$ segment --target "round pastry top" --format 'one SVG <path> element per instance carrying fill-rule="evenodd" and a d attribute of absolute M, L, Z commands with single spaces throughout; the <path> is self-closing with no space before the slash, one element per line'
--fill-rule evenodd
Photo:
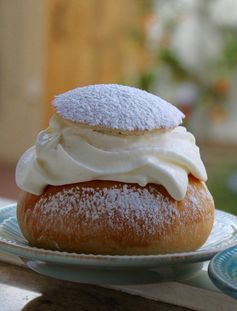
<path fill-rule="evenodd" d="M 183 113 L 171 104 L 157 96 L 142 90 L 132 87 L 114 84 L 98 84 L 73 89 L 55 97 L 52 103 L 56 113 L 64 119 L 77 123 L 81 125 L 88 126 L 96 130 L 108 131 L 123 134 L 138 134 L 142 132 L 164 129 L 164 130 L 173 128 L 179 125 L 184 117 Z"/>

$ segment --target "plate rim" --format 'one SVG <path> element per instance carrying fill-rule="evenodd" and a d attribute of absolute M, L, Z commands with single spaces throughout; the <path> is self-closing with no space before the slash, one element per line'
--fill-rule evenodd
<path fill-rule="evenodd" d="M 209 260 L 218 253 L 225 250 L 227 248 L 233 247 L 236 243 L 221 247 L 211 250 L 211 251 L 207 249 L 201 250 L 197 253 L 197 251 L 188 252 L 151 255 L 109 255 L 74 253 L 65 252 L 54 250 L 48 250 L 27 245 L 25 246 L 20 245 L 13 241 L 4 238 L 0 236 L 0 251 L 6 252 L 17 256 L 35 260 L 39 260 L 58 263 L 67 264 L 85 265 L 90 266 L 99 265 L 104 266 L 106 260 L 106 265 L 112 266 L 116 265 L 123 266 L 128 266 L 128 261 L 132 262 L 132 266 L 140 266 L 142 261 L 153 261 L 148 266 L 156 266 L 159 264 L 171 264 L 184 262 L 188 263 L 199 262 Z M 8 210 L 12 208 L 16 208 L 16 203 L 1 206 L 0 210 L 4 209 Z M 228 216 L 237 219 L 237 217 L 227 212 L 222 211 L 215 209 L 219 213 L 228 214 Z M 123 261 L 127 264 L 125 265 L 120 261 Z M 144 262 L 142 266 L 147 266 Z"/>
<path fill-rule="evenodd" d="M 237 295 L 237 283 L 236 286 L 230 283 L 224 278 L 220 275 L 224 275 L 223 274 L 218 272 L 221 271 L 217 268 L 216 267 L 216 261 L 218 260 L 225 255 L 228 254 L 228 259 L 226 260 L 228 260 L 233 256 L 229 253 L 233 250 L 235 250 L 237 255 L 237 244 L 234 244 L 236 245 L 227 248 L 220 252 L 219 252 L 213 257 L 208 266 L 208 273 L 211 279 L 215 285 L 223 289 L 222 290 L 222 291 L 226 291 L 235 292 Z"/>

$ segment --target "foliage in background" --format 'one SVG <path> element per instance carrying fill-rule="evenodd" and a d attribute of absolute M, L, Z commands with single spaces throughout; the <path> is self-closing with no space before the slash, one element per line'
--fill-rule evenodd
<path fill-rule="evenodd" d="M 157 93 L 162 97 L 176 104 L 185 110 L 185 108 L 192 108 L 196 105 L 205 105 L 211 108 L 214 116 L 215 112 L 218 118 L 225 113 L 225 104 L 226 104 L 233 72 L 236 70 L 237 58 L 237 1 L 233 0 L 182 0 L 178 1 L 174 0 L 167 1 L 163 0 L 147 1 L 146 13 L 149 17 L 146 24 L 145 43 L 150 55 L 150 62 L 145 70 L 141 71 L 137 83 L 138 87 Z"/>

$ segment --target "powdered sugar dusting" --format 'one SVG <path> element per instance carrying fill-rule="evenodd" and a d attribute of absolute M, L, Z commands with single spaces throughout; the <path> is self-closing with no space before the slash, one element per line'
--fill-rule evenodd
<path fill-rule="evenodd" d="M 45 231 L 50 230 L 55 226 L 55 218 L 58 221 L 56 230 L 60 230 L 60 226 L 67 235 L 65 223 L 68 223 L 67 217 L 76 221 L 72 225 L 72 228 L 79 221 L 81 232 L 89 226 L 91 231 L 93 229 L 95 234 L 105 220 L 110 232 L 121 233 L 121 237 L 128 226 L 129 232 L 133 232 L 142 239 L 148 235 L 165 235 L 167 228 L 174 223 L 179 224 L 181 229 L 183 223 L 183 219 L 188 215 L 189 218 L 194 219 L 205 217 L 205 209 L 196 197 L 195 189 L 188 187 L 189 205 L 184 205 L 181 209 L 177 207 L 178 202 L 156 190 L 154 187 L 142 188 L 136 188 L 133 186 L 124 184 L 122 189 L 115 186 L 108 188 L 80 188 L 76 186 L 48 196 L 43 195 L 36 205 L 34 211 L 38 214 L 40 208 L 40 218 L 38 223 L 43 222 Z M 204 199 L 207 197 L 205 188 L 203 192 Z"/>
<path fill-rule="evenodd" d="M 177 108 L 159 97 L 145 91 L 132 87 L 113 84 L 100 84 L 77 88 L 56 96 L 52 103 L 57 113 L 65 119 L 93 126 L 99 126 L 105 128 L 114 129 L 124 131 L 139 131 L 161 129 L 159 128 L 167 129 L 176 127 L 181 123 L 184 116 Z"/>
<path fill-rule="evenodd" d="M 174 214 L 178 214 L 169 202 L 166 197 L 159 193 L 151 193 L 145 189 L 137 189 L 124 185 L 122 189 L 115 187 L 109 189 L 105 188 L 100 189 L 88 188 L 82 188 L 76 187 L 64 190 L 48 197 L 44 196 L 36 203 L 35 212 L 41 205 L 41 213 L 42 217 L 47 216 L 47 225 L 51 227 L 50 219 L 55 219 L 56 214 L 58 219 L 66 219 L 68 214 L 73 213 L 79 219 L 82 214 L 84 218 L 83 221 L 84 225 L 94 224 L 91 228 L 96 229 L 102 220 L 106 219 L 111 230 L 118 232 L 123 226 L 125 221 L 134 230 L 142 230 L 138 225 L 142 219 L 143 224 L 142 227 L 144 235 L 147 233 L 152 234 L 154 229 L 154 224 L 165 224 L 165 222 L 171 222 Z M 159 196 L 160 205 L 157 207 L 157 200 Z"/>

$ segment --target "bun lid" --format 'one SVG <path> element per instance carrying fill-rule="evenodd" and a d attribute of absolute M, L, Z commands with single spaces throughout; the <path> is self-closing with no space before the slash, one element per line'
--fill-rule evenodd
<path fill-rule="evenodd" d="M 101 130 L 105 132 L 112 132 L 120 134 L 141 134 L 148 131 L 165 130 L 174 128 L 181 124 L 184 114 L 174 106 L 166 101 L 157 96 L 140 89 L 123 85 L 111 84 L 98 84 L 73 89 L 55 97 L 52 104 L 57 114 L 64 119 L 85 127 L 89 127 L 95 130 Z"/>

